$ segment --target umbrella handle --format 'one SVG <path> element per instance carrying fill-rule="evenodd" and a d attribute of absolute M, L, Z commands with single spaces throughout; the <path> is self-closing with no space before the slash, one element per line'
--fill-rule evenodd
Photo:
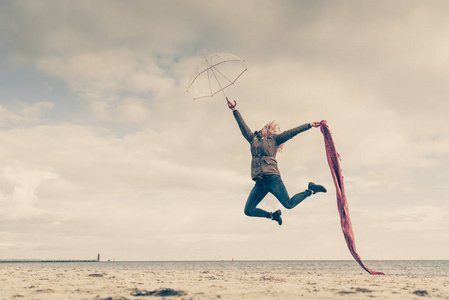
<path fill-rule="evenodd" d="M 234 104 L 233 104 L 229 101 L 227 97 L 226 98 L 228 105 L 228 106 L 230 109 L 234 109 L 236 106 L 236 102 L 234 99 Z"/>

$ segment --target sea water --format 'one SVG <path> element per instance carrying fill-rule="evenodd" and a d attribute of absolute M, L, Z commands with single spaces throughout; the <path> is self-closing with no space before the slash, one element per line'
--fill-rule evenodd
<path fill-rule="evenodd" d="M 347 274 L 369 274 L 361 268 L 357 262 L 353 261 L 326 261 L 320 260 L 318 261 L 128 261 L 106 262 L 48 262 L 44 263 L 38 262 L 0 263 L 0 268 L 5 267 L 24 267 L 29 268 L 44 267 L 70 269 L 77 269 L 81 268 L 92 269 L 142 270 L 157 271 L 187 271 L 244 272 L 297 272 Z M 375 260 L 373 261 L 367 260 L 363 263 L 372 270 L 383 272 L 387 275 L 404 276 L 419 276 L 442 277 L 449 277 L 449 260 Z"/>

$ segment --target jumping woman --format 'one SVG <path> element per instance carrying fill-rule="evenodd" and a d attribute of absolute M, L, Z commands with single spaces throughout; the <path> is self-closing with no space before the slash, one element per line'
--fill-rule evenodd
<path fill-rule="evenodd" d="M 279 210 L 271 213 L 256 207 L 270 191 L 286 209 L 292 209 L 308 197 L 316 193 L 327 191 L 325 187 L 310 182 L 307 189 L 303 192 L 297 194 L 290 198 L 281 178 L 275 157 L 277 153 L 283 149 L 284 143 L 298 134 L 311 128 L 320 126 L 320 122 L 316 122 L 305 124 L 281 133 L 279 124 L 275 121 L 267 123 L 260 131 L 252 132 L 246 124 L 236 107 L 236 102 L 232 103 L 228 101 L 228 106 L 231 109 L 243 136 L 250 144 L 250 150 L 252 155 L 251 170 L 251 177 L 255 181 L 255 185 L 249 195 L 244 210 L 245 215 L 252 217 L 259 217 L 271 219 L 278 222 L 279 225 L 282 225 L 281 211 Z"/>

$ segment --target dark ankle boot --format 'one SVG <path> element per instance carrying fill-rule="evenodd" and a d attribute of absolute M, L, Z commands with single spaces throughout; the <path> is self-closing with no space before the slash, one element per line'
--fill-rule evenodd
<path fill-rule="evenodd" d="M 315 194 L 319 192 L 327 193 L 327 189 L 323 186 L 321 185 L 317 185 L 312 182 L 309 182 L 308 187 L 309 190 L 312 191 L 313 194 Z"/>
<path fill-rule="evenodd" d="M 281 211 L 279 210 L 276 211 L 271 214 L 272 216 L 272 220 L 277 221 L 279 225 L 282 225 Z"/>

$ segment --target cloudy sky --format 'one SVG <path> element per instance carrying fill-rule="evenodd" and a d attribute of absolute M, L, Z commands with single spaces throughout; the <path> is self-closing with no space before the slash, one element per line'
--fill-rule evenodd
<path fill-rule="evenodd" d="M 333 183 L 325 155 L 322 133 L 314 128 L 290 140 L 278 160 L 284 182 L 291 195 L 304 190 L 310 180 L 325 185 L 330 192 L 311 197 L 293 210 L 282 209 L 284 224 L 280 227 L 274 221 L 246 217 L 242 211 L 251 187 L 249 149 L 221 95 L 193 101 L 186 89 L 191 72 L 202 57 L 215 52 L 231 52 L 245 59 L 248 70 L 226 94 L 238 102 L 238 107 L 252 130 L 260 129 L 267 121 L 278 120 L 284 130 L 313 121 L 327 120 L 340 156 L 357 248 L 362 259 L 449 259 L 449 84 L 449 1 L 277 1 L 273 0 L 217 1 L 16 1 L 0 2 L 0 258 L 90 259 L 101 253 L 103 259 L 129 260 L 312 259 L 352 259 L 341 232 Z M 274 196 L 267 196 L 260 206 L 270 211 L 282 208 Z"/>

